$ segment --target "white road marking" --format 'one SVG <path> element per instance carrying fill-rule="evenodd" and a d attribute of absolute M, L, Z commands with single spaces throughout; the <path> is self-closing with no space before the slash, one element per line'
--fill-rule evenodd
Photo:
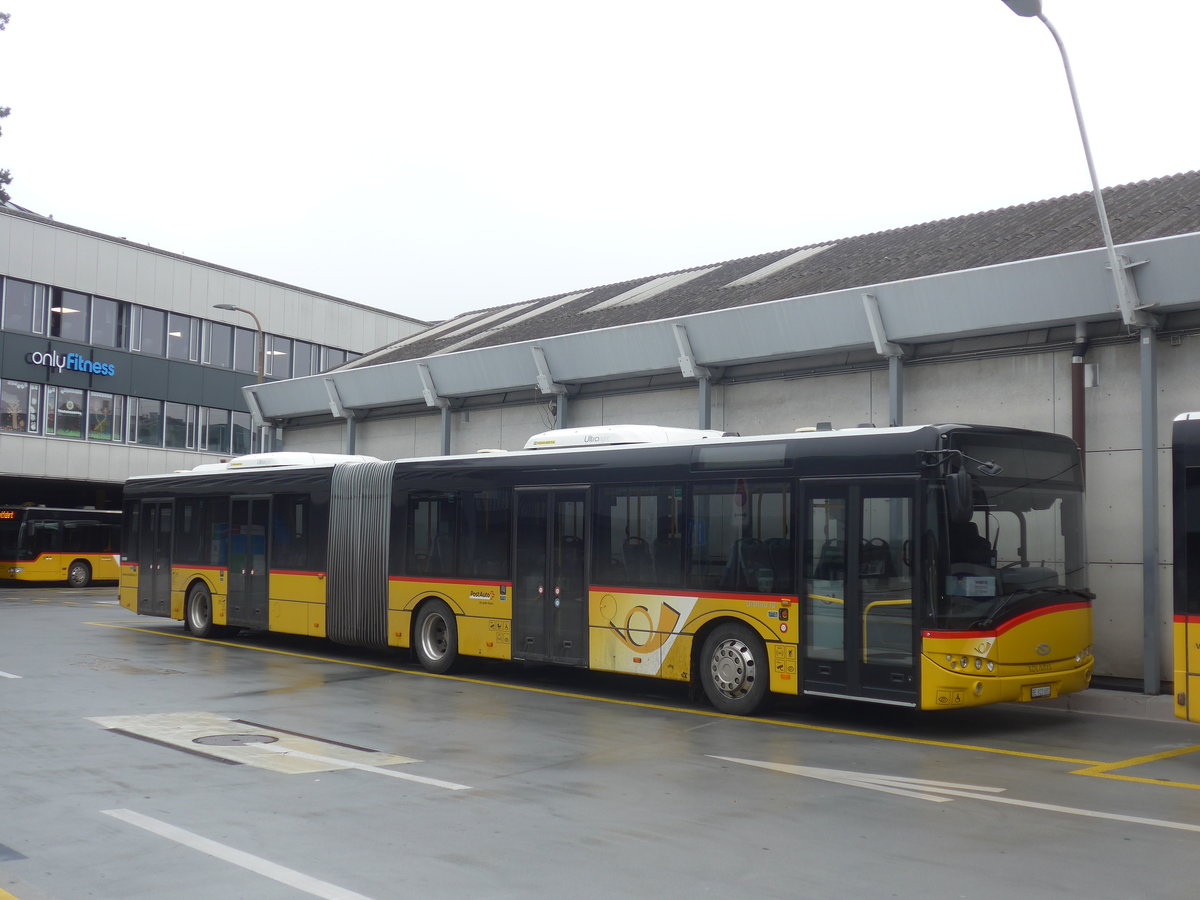
<path fill-rule="evenodd" d="M 893 776 L 800 766 L 719 756 L 712 758 L 816 779 L 934 802 L 948 802 L 955 798 L 974 799 L 1014 806 L 1072 815 L 1200 833 L 1200 825 L 1098 811 L 996 796 L 1007 789 L 1001 788 L 950 783 Z"/>
<path fill-rule="evenodd" d="M 6 672 L 0 671 L 0 677 L 12 679 L 20 679 L 23 677 L 18 675 Z"/>
<path fill-rule="evenodd" d="M 193 849 L 325 900 L 371 900 L 366 896 L 324 881 L 201 836 L 178 827 L 128 809 L 101 810 L 102 813 Z"/>
<path fill-rule="evenodd" d="M 350 747 L 258 726 L 249 726 L 226 717 L 203 712 L 95 717 L 89 719 L 105 728 L 120 730 L 182 749 L 287 774 L 309 774 L 363 766 L 391 766 L 419 762 L 412 758 Z M 260 735 L 269 739 L 261 743 L 249 741 L 231 744 L 205 743 L 203 739 L 229 735 L 245 736 Z M 289 753 L 262 753 L 261 748 L 267 746 L 285 748 Z"/>
<path fill-rule="evenodd" d="M 342 761 L 274 744 L 253 744 L 248 746 L 261 751 L 292 756 L 332 765 L 337 768 L 349 768 L 451 790 L 471 790 L 469 786 L 382 768 L 372 765 Z"/>

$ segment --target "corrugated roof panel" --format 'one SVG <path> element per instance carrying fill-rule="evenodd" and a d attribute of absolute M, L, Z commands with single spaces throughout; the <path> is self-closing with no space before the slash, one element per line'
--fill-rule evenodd
<path fill-rule="evenodd" d="M 751 284 L 765 279 L 797 263 L 810 258 L 836 245 L 834 244 L 828 244 L 813 247 L 803 248 L 785 256 L 778 260 L 745 275 L 725 285 L 726 288 L 738 287 Z"/>
<path fill-rule="evenodd" d="M 662 276 L 643 283 L 631 289 L 599 303 L 584 312 L 592 312 L 619 306 L 639 303 L 722 268 L 718 265 L 702 269 Z"/>

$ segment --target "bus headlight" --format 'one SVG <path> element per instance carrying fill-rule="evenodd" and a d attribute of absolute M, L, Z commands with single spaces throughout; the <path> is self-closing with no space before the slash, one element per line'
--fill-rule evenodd
<path fill-rule="evenodd" d="M 1092 649 L 1089 645 L 1075 655 L 1075 662 L 1080 663 L 1092 656 Z"/>
<path fill-rule="evenodd" d="M 986 667 L 989 672 L 994 672 L 995 668 L 995 662 L 989 659 L 986 663 Z"/>
<path fill-rule="evenodd" d="M 23 567 L 11 567 L 7 570 L 10 575 L 14 575 L 19 574 L 23 572 Z"/>

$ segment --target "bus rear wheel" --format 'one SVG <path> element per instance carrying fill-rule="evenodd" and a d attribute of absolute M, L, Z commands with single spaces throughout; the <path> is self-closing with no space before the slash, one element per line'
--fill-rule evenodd
<path fill-rule="evenodd" d="M 751 715 L 761 707 L 768 694 L 770 676 L 766 658 L 765 644 L 759 636 L 744 624 L 729 623 L 717 626 L 704 642 L 699 665 L 699 676 L 706 695 L 714 708 L 723 713 L 741 715 Z"/>
<path fill-rule="evenodd" d="M 195 636 L 202 638 L 216 636 L 223 628 L 213 624 L 213 608 L 211 595 L 207 587 L 202 584 L 195 584 L 189 591 L 186 599 L 184 623 L 188 631 Z"/>
<path fill-rule="evenodd" d="M 414 651 L 419 662 L 427 671 L 438 674 L 448 672 L 458 660 L 458 647 L 457 624 L 454 614 L 444 602 L 434 600 L 422 606 L 417 616 L 414 632 Z"/>
<path fill-rule="evenodd" d="M 75 560 L 69 565 L 67 576 L 67 581 L 70 587 L 79 588 L 89 586 L 91 579 L 91 567 L 86 561 L 80 560 Z"/>

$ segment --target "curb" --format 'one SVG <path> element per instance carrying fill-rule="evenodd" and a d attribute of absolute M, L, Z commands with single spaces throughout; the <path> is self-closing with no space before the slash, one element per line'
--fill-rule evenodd
<path fill-rule="evenodd" d="M 1175 699 L 1172 693 L 1152 695 L 1130 692 L 1092 688 L 1077 693 L 1043 702 L 1041 706 L 1088 714 L 1171 722 L 1183 722 L 1175 716 Z"/>

